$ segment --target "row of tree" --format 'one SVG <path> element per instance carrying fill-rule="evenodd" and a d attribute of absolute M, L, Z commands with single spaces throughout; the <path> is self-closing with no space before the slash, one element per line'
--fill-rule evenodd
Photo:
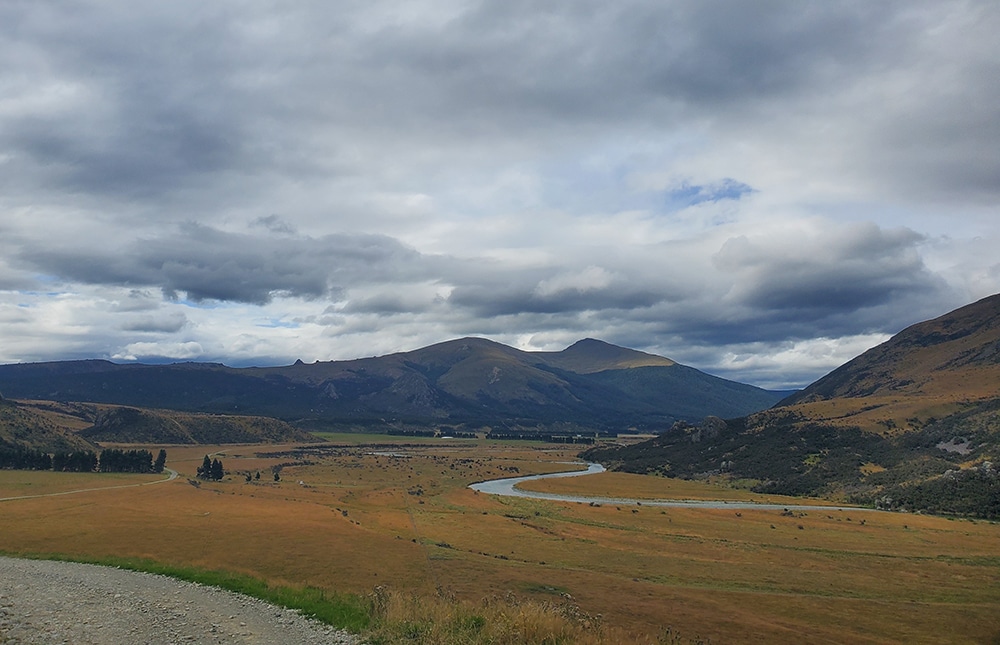
<path fill-rule="evenodd" d="M 33 470 L 53 470 L 59 472 L 98 472 L 158 473 L 164 470 L 167 456 L 166 451 L 161 449 L 155 460 L 148 450 L 132 450 L 106 449 L 101 451 L 100 455 L 92 451 L 57 452 L 53 454 L 21 447 L 0 447 L 0 469 Z"/>
<path fill-rule="evenodd" d="M 135 450 L 105 449 L 100 453 L 98 470 L 102 472 L 159 473 L 163 471 L 166 459 L 166 450 L 160 450 L 154 462 L 152 454 L 146 450 Z"/>
<path fill-rule="evenodd" d="M 67 453 L 63 452 L 57 452 L 52 457 L 52 469 L 59 472 L 92 472 L 98 468 L 98 458 L 97 454 L 91 451 L 76 451 Z"/>
<path fill-rule="evenodd" d="M 27 449 L 20 447 L 14 447 L 0 446 L 0 469 L 29 470 L 52 470 L 52 455 L 36 450 Z"/>

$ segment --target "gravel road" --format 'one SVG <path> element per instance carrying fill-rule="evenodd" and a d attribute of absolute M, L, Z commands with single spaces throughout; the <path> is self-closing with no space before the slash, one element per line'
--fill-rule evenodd
<path fill-rule="evenodd" d="M 360 645 L 357 637 L 305 618 L 297 613 L 247 596 L 156 575 L 78 563 L 0 558 L 0 644 L 80 644 L 93 645 L 202 643 L 207 644 L 317 644 Z"/>

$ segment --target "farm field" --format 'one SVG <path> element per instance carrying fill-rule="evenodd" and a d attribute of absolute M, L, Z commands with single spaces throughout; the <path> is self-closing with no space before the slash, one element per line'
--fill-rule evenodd
<path fill-rule="evenodd" d="M 475 601 L 508 594 L 577 607 L 580 619 L 655 641 L 667 628 L 684 639 L 716 642 L 860 642 L 988 642 L 1000 635 L 1000 525 L 986 522 L 876 512 L 665 509 L 493 497 L 467 489 L 469 483 L 495 478 L 569 470 L 578 448 L 543 444 L 411 440 L 378 436 L 378 445 L 327 434 L 332 443 L 297 446 L 167 446 L 167 466 L 181 473 L 178 479 L 160 484 L 0 502 L 0 551 L 10 554 L 64 554 L 80 557 L 122 556 L 254 575 L 275 583 L 367 594 L 376 586 L 427 596 L 443 596 Z M 802 501 L 644 476 L 605 473 L 574 478 L 530 482 L 529 488 L 561 493 L 613 497 Z M 44 473 L 0 471 L 0 498 L 154 481 L 160 476 Z M 191 482 L 206 452 L 222 460 L 229 475 L 221 482 Z"/>

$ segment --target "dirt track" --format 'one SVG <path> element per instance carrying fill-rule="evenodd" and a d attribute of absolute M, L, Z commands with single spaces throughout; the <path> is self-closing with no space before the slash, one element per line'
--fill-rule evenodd
<path fill-rule="evenodd" d="M 319 644 L 356 645 L 361 642 L 354 636 L 306 619 L 297 613 L 245 596 L 160 576 L 92 565 L 52 561 L 24 560 L 0 557 L 0 644 L 53 644 L 60 643 L 97 645 L 190 643 Z"/>

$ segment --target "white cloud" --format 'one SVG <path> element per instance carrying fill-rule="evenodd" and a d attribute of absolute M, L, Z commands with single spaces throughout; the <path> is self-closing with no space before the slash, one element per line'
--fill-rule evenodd
<path fill-rule="evenodd" d="M 584 268 L 579 272 L 559 274 L 551 278 L 540 281 L 534 291 L 538 296 L 545 297 L 553 296 L 568 291 L 572 291 L 582 294 L 589 292 L 603 290 L 612 284 L 612 275 L 603 268 L 591 265 Z"/>
<path fill-rule="evenodd" d="M 159 359 L 163 358 L 176 359 L 193 359 L 204 355 L 204 350 L 200 343 L 193 341 L 186 342 L 138 342 L 129 344 L 120 352 L 111 357 L 118 360 L 134 361 L 141 359 Z"/>

